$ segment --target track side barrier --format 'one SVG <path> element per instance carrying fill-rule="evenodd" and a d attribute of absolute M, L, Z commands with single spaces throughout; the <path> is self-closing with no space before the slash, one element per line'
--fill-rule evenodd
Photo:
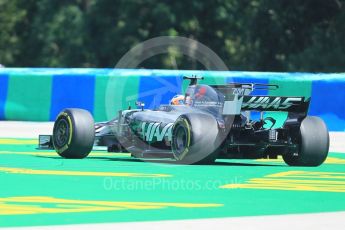
<path fill-rule="evenodd" d="M 260 72 L 243 72 L 229 71 L 225 72 L 213 71 L 154 70 L 136 69 L 82 69 L 74 68 L 70 69 L 60 68 L 1 68 L 0 73 L 0 120 L 49 121 L 54 120 L 60 110 L 69 107 L 77 107 L 86 109 L 93 113 L 96 121 L 106 120 L 116 116 L 116 111 L 130 106 L 135 108 L 135 101 L 143 101 L 147 108 L 153 108 L 160 104 L 166 104 L 174 95 L 183 93 L 187 83 L 182 80 L 183 75 L 196 75 L 206 77 L 202 82 L 208 84 L 223 84 L 228 82 L 264 83 L 280 85 L 278 90 L 271 91 L 253 92 L 256 94 L 290 96 L 301 96 L 311 97 L 310 115 L 319 116 L 324 119 L 330 131 L 345 131 L 345 73 L 336 74 L 316 73 L 282 73 Z M 281 113 L 273 116 L 284 118 L 285 114 Z"/>

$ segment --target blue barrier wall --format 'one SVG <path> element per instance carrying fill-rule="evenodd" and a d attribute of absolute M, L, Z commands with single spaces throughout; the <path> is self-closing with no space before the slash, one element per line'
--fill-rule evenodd
<path fill-rule="evenodd" d="M 0 73 L 0 119 L 13 120 L 22 120 L 43 121 L 54 120 L 60 110 L 67 107 L 77 107 L 86 109 L 93 113 L 97 121 L 106 120 L 116 116 L 116 111 L 130 106 L 134 107 L 135 101 L 139 100 L 145 102 L 147 108 L 153 108 L 161 104 L 168 103 L 169 99 L 175 95 L 183 92 L 187 84 L 181 77 L 185 75 L 196 75 L 206 77 L 201 83 L 212 84 L 223 84 L 227 82 L 245 82 L 279 84 L 280 88 L 274 91 L 260 91 L 252 93 L 266 95 L 299 96 L 311 97 L 310 115 L 319 116 L 325 120 L 330 130 L 335 131 L 345 131 L 345 74 L 305 73 L 244 72 L 232 71 L 223 72 L 213 71 L 152 70 L 138 69 L 74 69 L 52 68 L 1 68 Z M 281 113 L 279 116 L 284 117 Z"/>
<path fill-rule="evenodd" d="M 5 105 L 7 94 L 8 79 L 8 75 L 6 74 L 0 74 L 0 120 L 5 119 Z"/>

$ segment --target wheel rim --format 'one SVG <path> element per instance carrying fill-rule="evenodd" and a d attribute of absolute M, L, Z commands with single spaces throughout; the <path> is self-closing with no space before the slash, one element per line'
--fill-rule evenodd
<path fill-rule="evenodd" d="M 57 123 L 55 127 L 54 128 L 54 137 L 55 143 L 57 147 L 61 147 L 65 146 L 68 142 L 69 136 L 69 127 L 68 122 L 64 119 L 60 119 Z"/>
<path fill-rule="evenodd" d="M 173 135 L 174 136 L 173 141 L 173 152 L 176 159 L 180 159 L 182 154 L 184 153 L 187 147 L 188 137 L 187 131 L 185 127 L 179 124 L 175 127 Z"/>

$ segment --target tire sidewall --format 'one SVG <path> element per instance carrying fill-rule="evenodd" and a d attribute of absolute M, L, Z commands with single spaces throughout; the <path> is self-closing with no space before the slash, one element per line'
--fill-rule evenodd
<path fill-rule="evenodd" d="M 328 155 L 329 145 L 329 136 L 327 127 L 325 123 L 320 118 L 316 117 L 307 117 L 301 122 L 300 133 L 301 144 L 300 149 L 300 164 L 307 166 L 318 166 L 322 164 L 326 159 Z"/>
<path fill-rule="evenodd" d="M 57 153 L 61 156 L 65 158 L 75 158 L 79 159 L 84 158 L 91 152 L 93 145 L 95 136 L 94 121 L 91 114 L 87 111 L 82 109 L 65 109 L 58 115 L 56 121 L 54 125 L 53 134 L 53 145 Z M 66 144 L 59 147 L 54 136 L 56 131 L 56 126 L 60 120 L 65 120 L 68 125 L 68 134 L 69 132 L 68 141 Z"/>
<path fill-rule="evenodd" d="M 294 156 L 291 154 L 287 155 L 283 155 L 283 158 L 286 163 L 291 166 L 318 166 L 322 164 L 326 159 L 328 155 L 329 145 L 329 135 L 327 127 L 323 120 L 318 117 L 308 116 L 302 120 L 299 131 L 299 136 L 298 140 L 299 147 L 298 156 Z"/>

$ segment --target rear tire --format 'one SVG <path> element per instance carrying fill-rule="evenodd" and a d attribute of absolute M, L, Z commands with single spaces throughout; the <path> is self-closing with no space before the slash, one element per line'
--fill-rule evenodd
<path fill-rule="evenodd" d="M 298 155 L 288 154 L 283 155 L 283 158 L 286 163 L 291 166 L 318 166 L 322 164 L 326 159 L 328 155 L 329 147 L 329 134 L 326 125 L 323 120 L 317 117 L 307 116 L 301 123 L 299 134 L 299 146 L 300 144 Z"/>
<path fill-rule="evenodd" d="M 220 144 L 219 137 L 219 133 L 217 121 L 211 116 L 207 114 L 200 114 L 196 113 L 194 114 L 186 114 L 179 117 L 176 121 L 173 127 L 172 136 L 172 150 L 177 163 L 184 164 L 213 164 L 218 156 L 218 151 Z"/>
<path fill-rule="evenodd" d="M 93 145 L 95 136 L 94 121 L 92 115 L 88 111 L 81 109 L 76 109 L 66 109 L 61 112 L 58 116 L 54 124 L 53 133 L 53 144 L 54 148 L 58 154 L 62 157 L 66 158 L 77 159 L 85 158 L 91 152 Z"/>

